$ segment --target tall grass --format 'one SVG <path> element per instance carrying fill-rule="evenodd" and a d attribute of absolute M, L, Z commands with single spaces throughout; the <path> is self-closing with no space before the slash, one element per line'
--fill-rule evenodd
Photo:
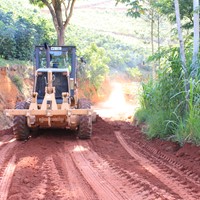
<path fill-rule="evenodd" d="M 182 136 L 180 139 L 181 139 L 181 143 L 187 142 L 191 142 L 196 144 L 200 144 L 200 89 L 199 82 L 198 80 L 196 81 L 191 81 L 190 84 L 190 91 L 189 108 L 189 112 L 186 113 L 185 121 L 180 121 L 175 132 L 175 138 Z"/>
<path fill-rule="evenodd" d="M 185 95 L 184 78 L 182 71 L 181 64 L 179 60 L 179 54 L 172 50 L 168 55 L 165 63 L 164 61 L 165 67 L 158 71 L 158 76 L 156 80 L 150 80 L 145 84 L 143 84 L 143 92 L 141 95 L 141 108 L 136 114 L 136 118 L 141 122 L 147 123 L 147 129 L 145 132 L 149 138 L 156 138 L 154 137 L 162 138 L 179 142 L 182 145 L 187 142 L 191 142 L 196 144 L 200 144 L 200 95 L 199 74 L 196 80 L 193 80 L 188 77 L 189 82 L 190 80 L 189 101 L 186 101 Z M 185 109 L 188 104 L 189 110 Z M 190 69 L 188 66 L 188 72 Z M 178 52 L 178 48 L 176 51 Z"/>

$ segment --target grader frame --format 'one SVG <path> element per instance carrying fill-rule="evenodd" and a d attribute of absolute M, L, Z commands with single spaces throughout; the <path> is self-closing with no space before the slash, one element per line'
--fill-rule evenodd
<path fill-rule="evenodd" d="M 41 128 L 63 128 L 73 130 L 77 130 L 79 138 L 84 139 L 90 138 L 92 133 L 92 120 L 94 113 L 91 107 L 90 101 L 86 99 L 78 99 L 77 94 L 76 72 L 77 68 L 76 51 L 75 46 L 49 46 L 45 44 L 44 46 L 35 46 L 35 73 L 34 86 L 30 101 L 21 102 L 17 102 L 15 109 L 9 109 L 5 110 L 6 115 L 13 116 L 13 130 L 15 137 L 19 140 L 25 140 L 29 138 L 31 130 L 35 130 Z"/>

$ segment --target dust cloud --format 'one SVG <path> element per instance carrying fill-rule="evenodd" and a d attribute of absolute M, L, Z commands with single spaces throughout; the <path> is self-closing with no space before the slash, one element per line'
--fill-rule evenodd
<path fill-rule="evenodd" d="M 108 118 L 112 120 L 126 120 L 128 121 L 132 119 L 137 108 L 139 107 L 138 101 L 135 99 L 133 98 L 138 98 L 138 89 L 132 92 L 135 92 L 135 95 L 132 95 L 128 101 L 125 97 L 125 93 L 123 87 L 124 87 L 124 83 L 118 82 L 112 82 L 111 84 L 112 90 L 109 97 L 107 101 L 95 105 L 93 109 L 95 110 L 97 114 L 104 118 Z M 136 85 L 135 83 L 135 87 L 138 88 L 138 82 Z"/>

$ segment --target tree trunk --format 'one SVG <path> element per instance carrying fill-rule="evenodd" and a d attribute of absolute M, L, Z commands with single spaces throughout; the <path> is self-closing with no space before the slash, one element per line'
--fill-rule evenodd
<path fill-rule="evenodd" d="M 65 37 L 65 30 L 63 27 L 62 29 L 57 31 L 57 45 L 59 46 L 63 46 L 65 43 L 65 39 L 64 41 Z"/>
<path fill-rule="evenodd" d="M 64 39 L 65 37 L 65 30 L 72 16 L 73 11 L 76 0 L 52 0 L 51 2 L 47 0 L 41 0 L 48 8 L 52 16 L 53 21 L 55 29 L 57 33 L 57 45 L 64 45 L 65 43 Z"/>
<path fill-rule="evenodd" d="M 157 36 L 158 48 L 158 52 L 160 56 L 160 16 L 158 13 L 157 24 Z M 160 67 L 160 57 L 158 63 L 159 69 Z"/>
<path fill-rule="evenodd" d="M 176 19 L 178 34 L 180 46 L 180 54 L 182 67 L 184 74 L 184 81 L 186 97 L 186 102 L 189 102 L 189 93 L 190 85 L 188 80 L 189 76 L 188 78 L 188 72 L 186 66 L 186 59 L 185 54 L 184 43 L 182 33 L 181 24 L 180 13 L 179 6 L 179 2 L 178 0 L 174 0 L 175 9 Z M 189 108 L 188 103 L 186 103 L 186 110 L 190 109 Z"/>
<path fill-rule="evenodd" d="M 154 12 L 152 8 L 151 15 L 151 42 L 152 52 L 152 56 L 154 53 Z"/>
<path fill-rule="evenodd" d="M 154 53 L 154 11 L 155 10 L 151 9 L 151 44 L 152 56 Z M 154 65 L 153 63 L 152 68 L 152 76 L 154 80 L 156 76 L 156 74 L 155 63 Z"/>
<path fill-rule="evenodd" d="M 192 70 L 191 75 L 192 79 L 195 79 L 196 75 L 197 77 L 198 67 L 198 60 L 199 44 L 199 0 L 193 0 L 193 9 L 194 15 L 193 13 L 194 17 L 194 31 L 193 48 L 193 52 L 192 67 L 191 66 Z"/>

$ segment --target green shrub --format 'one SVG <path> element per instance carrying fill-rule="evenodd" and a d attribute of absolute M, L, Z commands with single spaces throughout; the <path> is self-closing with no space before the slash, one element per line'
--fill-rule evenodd
<path fill-rule="evenodd" d="M 80 65 L 78 73 L 78 77 L 81 83 L 82 82 L 85 88 L 84 82 L 88 81 L 87 82 L 89 83 L 88 87 L 90 88 L 94 88 L 97 93 L 101 87 L 101 86 L 105 79 L 107 74 L 109 73 L 109 68 L 108 66 L 109 58 L 106 54 L 105 49 L 101 47 L 98 47 L 95 43 L 91 43 L 89 46 L 82 50 L 82 54 L 87 63 Z"/>
<path fill-rule="evenodd" d="M 18 75 L 13 75 L 15 76 L 12 76 L 11 80 L 12 80 L 15 85 L 16 85 L 20 92 L 21 91 L 22 92 L 23 87 L 23 83 L 21 79 Z"/>
<path fill-rule="evenodd" d="M 146 134 L 147 134 L 149 138 L 167 138 L 169 134 L 169 130 L 167 124 L 167 120 L 170 117 L 168 111 L 162 110 L 160 110 L 160 111 L 152 113 L 149 112 L 149 116 L 150 115 L 147 120 L 148 126 L 148 130 L 147 128 Z"/>
<path fill-rule="evenodd" d="M 140 108 L 140 109 L 136 111 L 135 116 L 139 124 L 146 122 L 148 120 L 148 116 L 149 116 L 148 110 L 144 109 L 145 108 Z"/>

